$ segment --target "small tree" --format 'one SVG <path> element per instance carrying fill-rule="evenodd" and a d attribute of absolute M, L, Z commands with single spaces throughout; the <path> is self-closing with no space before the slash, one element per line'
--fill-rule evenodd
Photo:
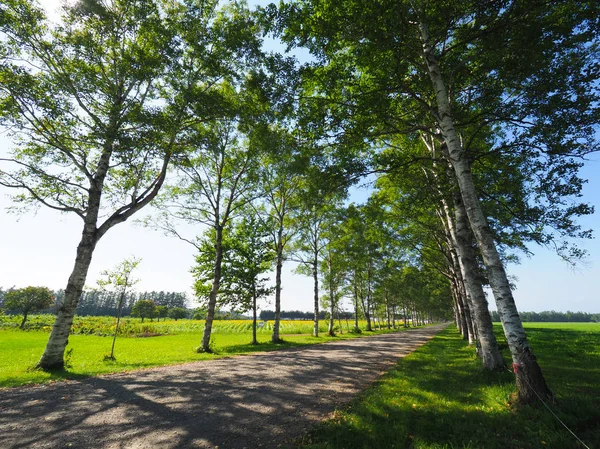
<path fill-rule="evenodd" d="M 135 303 L 132 309 L 132 316 L 136 317 L 140 317 L 143 323 L 145 318 L 154 318 L 156 311 L 156 306 L 153 300 L 140 300 Z"/>
<path fill-rule="evenodd" d="M 100 274 L 105 277 L 97 281 L 98 285 L 104 290 L 108 287 L 114 288 L 119 294 L 117 318 L 111 350 L 110 356 L 106 357 L 108 359 L 115 360 L 114 353 L 114 349 L 120 321 L 124 299 L 127 289 L 139 282 L 139 279 L 132 279 L 131 274 L 134 269 L 138 266 L 141 260 L 133 257 L 130 259 L 126 259 L 116 266 L 114 270 L 110 271 L 106 270 Z"/>
<path fill-rule="evenodd" d="M 36 287 L 30 286 L 24 288 L 12 290 L 4 293 L 4 305 L 7 310 L 19 311 L 23 313 L 23 318 L 20 327 L 23 330 L 29 313 L 32 312 L 42 310 L 52 306 L 54 299 L 53 293 L 47 287 Z"/>
<path fill-rule="evenodd" d="M 257 337 L 257 300 L 272 293 L 274 289 L 266 285 L 269 279 L 261 276 L 270 269 L 276 254 L 269 242 L 269 226 L 259 216 L 248 210 L 248 215 L 238 222 L 226 240 L 226 246 L 229 250 L 224 260 L 222 290 L 225 297 L 225 303 L 244 311 L 251 309 L 253 314 L 252 335 L 252 345 L 258 344 Z"/>
<path fill-rule="evenodd" d="M 175 307 L 168 310 L 168 316 L 173 319 L 177 320 L 179 319 L 183 319 L 188 317 L 188 312 L 185 308 L 181 307 Z"/>
<path fill-rule="evenodd" d="M 158 319 L 159 322 L 160 318 L 166 318 L 168 315 L 169 310 L 167 306 L 162 305 L 160 306 L 156 306 L 156 315 Z"/>

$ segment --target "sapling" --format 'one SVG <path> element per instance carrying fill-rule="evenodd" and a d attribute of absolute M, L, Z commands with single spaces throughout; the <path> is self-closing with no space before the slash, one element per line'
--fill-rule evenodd
<path fill-rule="evenodd" d="M 133 279 L 131 275 L 133 271 L 139 264 L 141 260 L 134 257 L 121 261 L 112 271 L 106 270 L 100 274 L 104 277 L 97 281 L 98 285 L 103 289 L 112 288 L 120 292 L 118 303 L 117 320 L 112 343 L 110 355 L 105 355 L 104 360 L 108 360 L 115 361 L 114 352 L 115 345 L 122 312 L 122 308 L 127 289 L 138 283 L 140 279 Z"/>

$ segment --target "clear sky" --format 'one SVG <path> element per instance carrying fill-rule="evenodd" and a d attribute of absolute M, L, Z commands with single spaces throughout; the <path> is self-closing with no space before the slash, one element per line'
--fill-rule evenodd
<path fill-rule="evenodd" d="M 38 212 L 18 216 L 7 214 L 5 208 L 11 204 L 7 189 L 0 189 L 0 287 L 22 287 L 30 285 L 48 286 L 53 289 L 64 288 L 74 262 L 76 246 L 81 234 L 81 221 L 78 217 L 41 208 Z M 597 239 L 580 242 L 580 246 L 587 249 L 591 255 L 574 271 L 550 251 L 537 247 L 530 248 L 537 254 L 530 258 L 523 257 L 521 265 L 508 267 L 509 274 L 517 278 L 515 296 L 520 311 L 543 310 L 600 312 L 599 284 L 600 280 L 600 243 Z M 90 269 L 86 285 L 94 287 L 100 272 L 113 267 L 126 257 L 134 255 L 143 259 L 136 276 L 142 281 L 136 286 L 137 290 L 191 291 L 192 277 L 189 271 L 194 261 L 194 248 L 188 244 L 136 225 L 131 221 L 113 227 L 98 244 Z M 293 274 L 293 264 L 289 263 L 284 266 L 282 309 L 312 310 L 312 278 Z M 584 226 L 600 233 L 600 155 L 593 155 L 582 173 L 589 182 L 584 189 L 584 200 L 596 206 L 597 213 L 580 221 Z M 0 133 L 0 154 L 5 155 L 11 144 Z M 363 201 L 367 193 L 355 190 L 352 198 L 358 202 Z M 146 208 L 135 218 L 141 218 L 151 211 Z M 57 5 L 56 0 L 41 2 L 47 6 Z M 197 231 L 188 226 L 188 235 L 193 236 Z M 489 305 L 495 310 L 492 297 Z M 269 308 L 269 304 L 263 304 L 262 308 Z"/>

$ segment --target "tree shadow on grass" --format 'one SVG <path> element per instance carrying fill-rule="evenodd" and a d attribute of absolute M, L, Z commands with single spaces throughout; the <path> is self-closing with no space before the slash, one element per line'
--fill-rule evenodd
<path fill-rule="evenodd" d="M 70 380 L 82 380 L 93 376 L 94 374 L 75 373 L 66 369 L 62 369 L 46 372 L 47 377 L 41 380 L 39 380 L 43 383 Z M 9 388 L 23 385 L 23 376 L 16 375 L 14 376 L 3 376 L 0 382 L 0 388 Z M 38 370 L 33 368 L 33 367 L 26 372 L 32 372 Z"/>

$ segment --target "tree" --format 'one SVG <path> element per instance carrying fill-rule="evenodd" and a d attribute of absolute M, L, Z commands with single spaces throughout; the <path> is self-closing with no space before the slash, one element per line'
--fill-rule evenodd
<path fill-rule="evenodd" d="M 177 320 L 179 319 L 183 319 L 188 317 L 188 312 L 185 308 L 179 307 L 175 307 L 168 310 L 168 316 L 173 319 Z"/>
<path fill-rule="evenodd" d="M 140 317 L 143 324 L 145 318 L 152 318 L 156 316 L 156 307 L 155 303 L 151 300 L 138 300 L 134 305 L 132 309 L 132 316 L 136 317 Z"/>
<path fill-rule="evenodd" d="M 339 309 L 339 305 L 343 295 L 343 288 L 346 278 L 347 273 L 346 269 L 347 265 L 347 261 L 343 251 L 344 247 L 344 239 L 342 235 L 342 227 L 340 226 L 343 214 L 341 209 L 332 212 L 328 221 L 328 225 L 323 237 L 326 242 L 323 252 L 323 257 L 321 263 L 321 269 L 323 284 L 327 290 L 327 295 L 321 298 L 324 306 L 329 306 L 329 316 L 328 335 L 332 337 L 335 336 L 334 327 L 335 312 Z"/>
<path fill-rule="evenodd" d="M 375 278 L 375 271 L 377 262 L 380 258 L 379 243 L 373 238 L 377 235 L 376 228 L 380 225 L 372 220 L 376 216 L 373 206 L 357 206 L 352 204 L 347 207 L 342 225 L 343 229 L 341 233 L 344 239 L 340 242 L 347 261 L 347 278 L 351 287 L 355 312 L 355 332 L 359 332 L 358 323 L 358 317 L 360 309 L 367 322 L 366 331 L 372 331 L 373 290 Z"/>
<path fill-rule="evenodd" d="M 52 209 L 77 215 L 83 223 L 74 266 L 47 345 L 38 365 L 45 370 L 62 368 L 64 352 L 76 308 L 81 295 L 94 251 L 101 238 L 114 226 L 125 221 L 153 200 L 163 185 L 170 162 L 179 149 L 179 137 L 190 120 L 205 118 L 209 112 L 195 109 L 191 118 L 190 105 L 205 104 L 200 100 L 212 95 L 211 82 L 223 76 L 222 66 L 215 61 L 223 56 L 216 47 L 226 39 L 222 20 L 215 20 L 215 5 L 199 8 L 192 0 L 187 7 L 177 2 L 158 2 L 151 0 L 82 1 L 65 7 L 61 25 L 54 25 L 47 20 L 42 9 L 25 0 L 9 0 L 0 7 L 0 53 L 3 59 L 0 70 L 0 124 L 8 129 L 16 144 L 11 157 L 0 159 L 0 185 L 22 191 L 14 199 L 23 208 L 42 205 Z"/>
<path fill-rule="evenodd" d="M 547 243 L 569 235 L 589 236 L 573 223 L 573 217 L 591 212 L 591 208 L 564 199 L 579 193 L 582 182 L 577 176 L 578 158 L 598 148 L 595 128 L 599 121 L 598 87 L 596 67 L 598 3 L 588 1 L 545 2 L 540 0 L 495 2 L 440 2 L 384 1 L 366 7 L 357 1 L 327 2 L 307 0 L 284 4 L 280 18 L 287 41 L 308 46 L 315 56 L 314 67 L 303 72 L 308 76 L 307 108 L 323 110 L 325 117 L 319 121 L 331 137 L 344 145 L 349 140 L 370 140 L 380 145 L 385 136 L 402 134 L 439 136 L 445 142 L 447 159 L 451 164 L 500 314 L 514 364 L 519 397 L 525 403 L 538 396 L 552 399 L 521 325 L 504 268 L 484 213 L 471 165 L 499 151 L 522 160 L 521 168 L 530 172 L 531 199 L 537 209 L 537 242 Z M 471 143 L 483 135 L 488 139 L 486 153 L 474 154 Z M 574 247 L 566 257 L 580 255 L 581 251 Z M 568 246 L 558 244 L 561 254 L 569 251 Z"/>
<path fill-rule="evenodd" d="M 501 369 L 505 366 L 495 338 L 482 285 L 485 281 L 476 252 L 472 247 L 472 235 L 467 222 L 461 219 L 464 215 L 459 193 L 455 188 L 456 183 L 436 139 L 423 136 L 419 139 L 412 139 L 404 136 L 393 141 L 404 150 L 401 155 L 396 148 L 388 148 L 378 159 L 387 172 L 377 180 L 378 196 L 389 208 L 395 228 L 399 230 L 398 236 L 405 246 L 416 249 L 421 262 L 447 278 L 451 285 L 457 324 L 460 331 L 470 344 L 478 340 L 478 353 L 487 369 Z M 517 246 L 520 241 L 518 227 L 502 222 L 502 210 L 495 209 L 486 203 L 486 212 L 495 218 L 494 232 L 498 241 L 504 248 Z M 515 196 L 512 201 L 512 208 L 519 208 L 522 196 Z M 519 192 L 520 179 L 511 179 L 514 191 Z M 499 184 L 481 186 L 485 190 L 497 188 Z M 501 159 L 497 158 L 495 167 L 503 167 Z"/>
<path fill-rule="evenodd" d="M 23 315 L 23 318 L 20 327 L 23 330 L 29 313 L 49 308 L 54 303 L 54 295 L 47 287 L 35 287 L 31 286 L 25 288 L 10 290 L 4 293 L 4 307 L 8 310 L 20 311 Z"/>
<path fill-rule="evenodd" d="M 223 289 L 224 303 L 240 311 L 252 310 L 253 323 L 252 328 L 252 345 L 258 344 L 256 335 L 257 327 L 257 301 L 273 292 L 273 288 L 267 286 L 268 277 L 260 277 L 270 269 L 275 256 L 275 252 L 269 243 L 270 233 L 270 226 L 262 220 L 262 218 L 252 211 L 248 211 L 248 214 L 238 221 L 232 231 L 227 237 L 227 245 L 228 250 L 224 260 L 224 268 Z"/>
<path fill-rule="evenodd" d="M 138 283 L 140 279 L 132 279 L 132 271 L 138 266 L 141 260 L 134 257 L 122 261 L 111 271 L 106 270 L 101 273 L 103 277 L 96 282 L 103 290 L 107 288 L 113 288 L 119 295 L 117 307 L 117 318 L 110 355 L 105 358 L 115 361 L 114 351 L 124 300 L 128 289 Z"/>
<path fill-rule="evenodd" d="M 166 306 L 157 306 L 156 309 L 156 315 L 158 319 L 159 321 L 160 319 L 161 318 L 165 318 L 168 316 L 169 308 Z"/>
<path fill-rule="evenodd" d="M 272 234 L 272 243 L 275 250 L 275 311 L 272 338 L 273 344 L 281 341 L 279 334 L 281 313 L 282 269 L 288 250 L 289 245 L 296 231 L 291 218 L 298 207 L 299 193 L 302 187 L 302 179 L 306 160 L 293 136 L 283 130 L 270 129 L 265 132 L 263 145 L 269 150 L 264 153 L 260 175 L 260 185 L 268 211 L 270 221 L 274 223 Z"/>
<path fill-rule="evenodd" d="M 243 207 L 256 198 L 255 188 L 256 184 L 254 161 L 257 153 L 248 146 L 243 136 L 236 128 L 238 123 L 232 120 L 228 120 L 221 123 L 213 123 L 210 128 L 196 129 L 192 152 L 178 167 L 182 175 L 178 185 L 168 188 L 169 199 L 165 202 L 162 228 L 169 234 L 173 235 L 193 245 L 198 251 L 193 272 L 196 279 L 194 286 L 198 297 L 207 299 L 207 314 L 203 336 L 199 351 L 210 352 L 210 340 L 213 320 L 221 283 L 222 273 L 224 236 L 233 220 Z M 201 236 L 193 240 L 182 236 L 172 223 L 172 218 L 208 227 Z"/>
<path fill-rule="evenodd" d="M 319 333 L 319 267 L 327 241 L 325 237 L 326 230 L 330 223 L 330 219 L 335 209 L 335 204 L 330 204 L 336 200 L 335 196 L 326 191 L 327 187 L 319 185 L 325 180 L 314 177 L 310 186 L 304 193 L 301 211 L 294 219 L 297 232 L 293 247 L 293 260 L 299 264 L 295 271 L 301 274 L 312 276 L 314 296 L 313 300 L 314 310 L 314 317 L 313 336 L 318 337 Z"/>

